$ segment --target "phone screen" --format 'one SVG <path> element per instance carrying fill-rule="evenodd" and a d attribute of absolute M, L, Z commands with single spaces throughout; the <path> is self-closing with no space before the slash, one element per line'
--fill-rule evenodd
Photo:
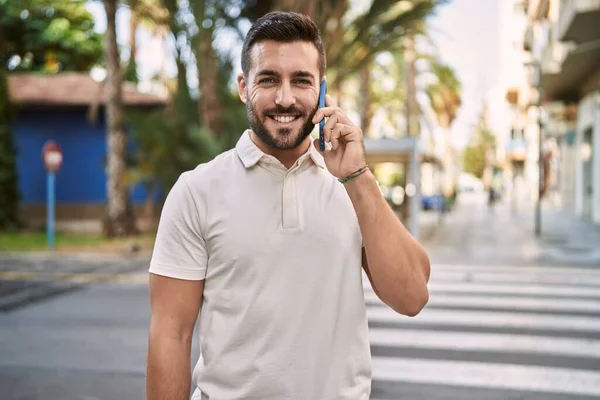
<path fill-rule="evenodd" d="M 325 107 L 325 98 L 327 90 L 327 83 L 325 79 L 321 82 L 319 96 L 318 108 L 322 108 Z M 324 117 L 319 123 L 319 147 L 321 151 L 325 151 L 325 140 L 323 131 L 325 123 Z"/>

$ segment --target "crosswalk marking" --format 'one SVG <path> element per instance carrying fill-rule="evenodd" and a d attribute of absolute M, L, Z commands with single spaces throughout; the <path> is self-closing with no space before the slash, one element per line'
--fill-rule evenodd
<path fill-rule="evenodd" d="M 525 390 L 592 396 L 600 396 L 600 372 L 593 371 L 559 368 L 491 363 L 403 358 L 375 357 L 372 362 L 374 379 L 381 380 L 405 381 L 421 383 L 453 385 L 502 389 Z"/>
<path fill-rule="evenodd" d="M 553 315 L 511 312 L 486 312 L 466 310 L 447 310 L 425 309 L 415 318 L 407 318 L 398 314 L 388 308 L 369 308 L 367 313 L 370 320 L 390 322 L 401 322 L 405 324 L 429 324 L 433 323 L 454 326 L 467 326 L 480 325 L 528 329 L 548 329 L 566 331 L 586 331 L 599 332 L 600 337 L 600 317 L 584 317 L 563 315 L 559 318 Z"/>
<path fill-rule="evenodd" d="M 520 296 L 510 297 L 496 297 L 481 295 L 465 295 L 455 294 L 451 295 L 437 294 L 428 301 L 427 307 L 449 306 L 458 307 L 474 307 L 488 309 L 500 309 L 511 308 L 515 310 L 533 310 L 563 312 L 567 311 L 576 312 L 588 312 L 600 314 L 600 300 L 580 299 L 566 299 L 536 298 Z M 365 299 L 368 304 L 376 304 L 381 302 L 377 296 L 373 293 L 365 293 Z"/>
<path fill-rule="evenodd" d="M 550 284 L 574 284 L 572 285 L 600 286 L 600 277 L 588 274 L 571 274 L 557 273 L 551 274 L 547 273 L 535 272 L 518 273 L 499 271 L 496 272 L 482 271 L 477 272 L 473 271 L 457 271 L 436 271 L 432 277 L 431 282 L 445 281 L 449 282 L 454 281 L 487 282 L 520 282 Z"/>
<path fill-rule="evenodd" d="M 496 267 L 465 266 L 433 266 L 429 285 L 430 299 L 426 308 L 416 317 L 407 317 L 397 314 L 378 299 L 365 276 L 363 282 L 370 328 L 369 332 L 373 353 L 372 361 L 374 387 L 396 382 L 438 387 L 446 385 L 484 390 L 500 391 L 489 398 L 507 398 L 503 390 L 577 396 L 600 396 L 600 271 L 586 268 Z M 389 389 L 378 391 L 382 398 L 389 398 Z"/>
<path fill-rule="evenodd" d="M 514 295 L 520 294 L 537 295 L 545 295 L 557 297 L 591 297 L 600 298 L 600 287 L 596 288 L 584 287 L 576 287 L 568 285 L 557 285 L 547 286 L 527 284 L 491 284 L 485 283 L 439 282 L 432 282 L 428 285 L 430 292 L 454 292 L 459 293 L 463 292 L 484 293 L 504 293 Z"/>
<path fill-rule="evenodd" d="M 433 274 L 437 274 L 438 271 L 458 271 L 497 272 L 506 272 L 516 274 L 530 273 L 553 274 L 575 275 L 578 274 L 598 277 L 598 271 L 593 267 L 571 267 L 565 266 L 561 267 L 549 266 L 524 266 L 496 265 L 492 266 L 484 265 L 444 264 L 434 264 L 431 269 Z"/>
<path fill-rule="evenodd" d="M 477 333 L 454 331 L 419 330 L 403 329 L 370 328 L 370 342 L 382 346 L 394 346 L 444 350 L 483 351 L 512 352 L 538 354 L 547 354 L 595 358 L 600 359 L 600 340 L 594 340 L 526 335 Z"/>

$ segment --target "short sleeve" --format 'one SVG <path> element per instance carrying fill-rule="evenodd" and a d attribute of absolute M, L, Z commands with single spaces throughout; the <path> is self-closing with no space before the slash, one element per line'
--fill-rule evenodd
<path fill-rule="evenodd" d="M 175 278 L 189 280 L 203 280 L 206 275 L 207 263 L 208 259 L 205 242 L 201 228 L 203 215 L 201 215 L 202 208 L 199 203 L 200 199 L 194 198 L 183 173 L 179 178 L 167 196 L 161 214 L 149 269 L 150 273 Z"/>

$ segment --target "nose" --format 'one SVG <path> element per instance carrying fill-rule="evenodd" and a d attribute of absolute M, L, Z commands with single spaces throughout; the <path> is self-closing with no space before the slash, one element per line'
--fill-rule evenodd
<path fill-rule="evenodd" d="M 283 81 L 280 85 L 277 91 L 276 96 L 275 103 L 283 107 L 289 107 L 295 104 L 296 100 L 295 96 L 292 90 L 290 83 Z"/>

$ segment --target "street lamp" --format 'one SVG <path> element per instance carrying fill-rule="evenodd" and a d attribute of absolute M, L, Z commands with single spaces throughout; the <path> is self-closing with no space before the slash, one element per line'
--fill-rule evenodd
<path fill-rule="evenodd" d="M 541 65 L 539 61 L 535 60 L 525 64 L 529 71 L 529 85 L 536 88 L 537 102 L 536 100 L 538 124 L 538 194 L 536 202 L 535 212 L 534 227 L 535 235 L 539 237 L 541 234 L 541 203 L 543 191 L 544 177 L 543 154 L 543 119 L 542 98 L 541 73 Z"/>

